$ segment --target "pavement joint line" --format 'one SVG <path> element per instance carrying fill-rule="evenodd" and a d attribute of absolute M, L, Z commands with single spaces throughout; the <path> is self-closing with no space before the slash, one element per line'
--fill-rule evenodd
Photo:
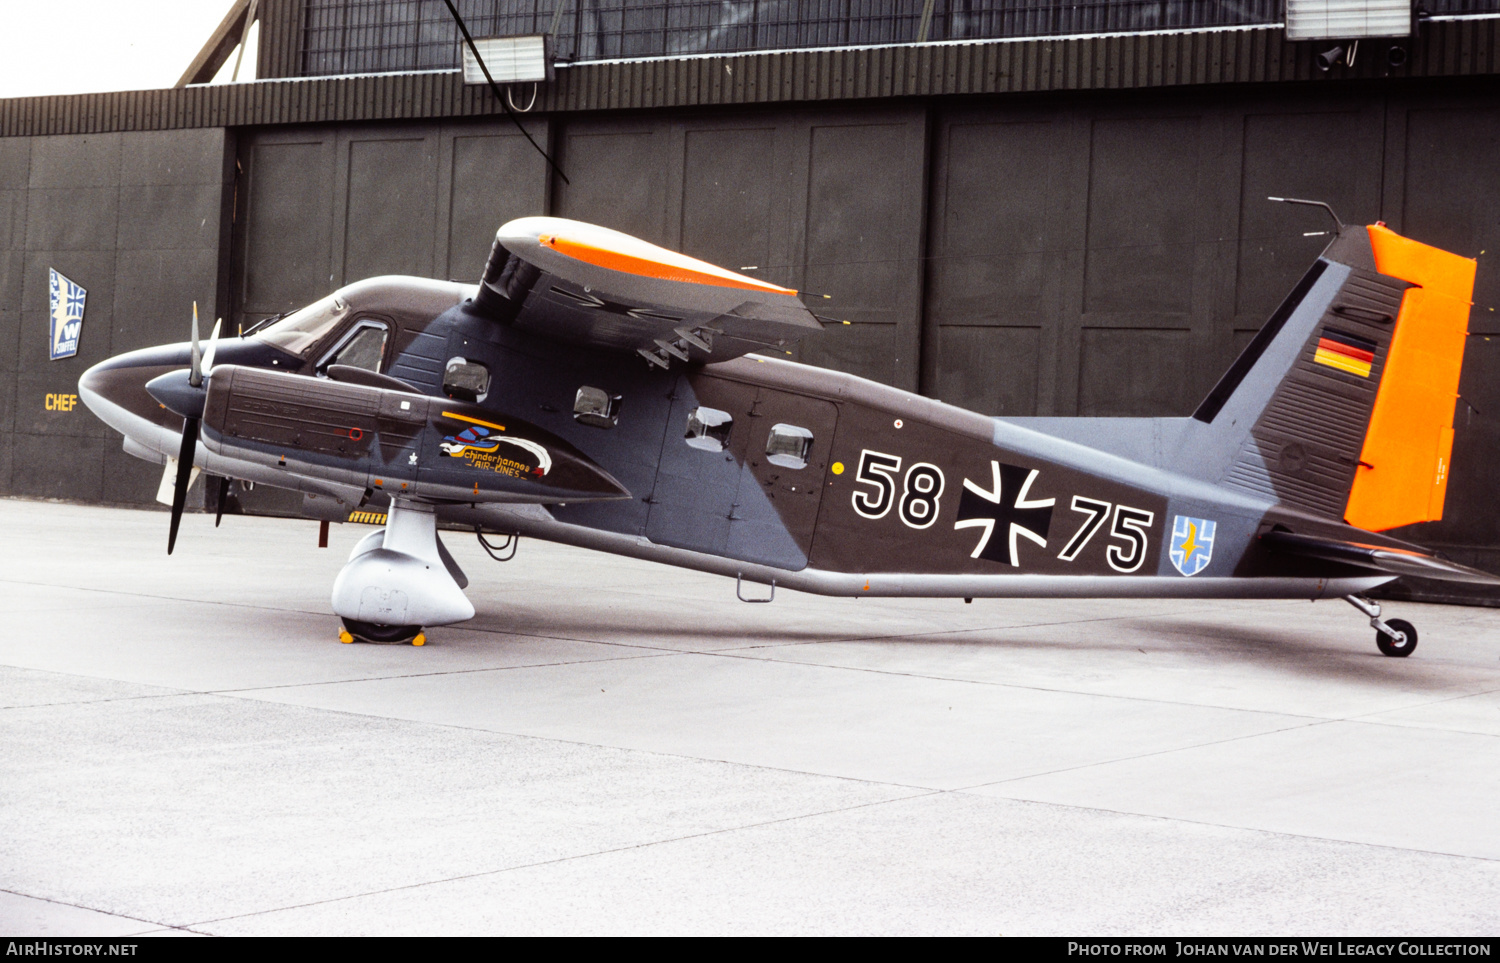
<path fill-rule="evenodd" d="M 1155 617 L 1168 618 L 1171 614 L 1162 616 L 1121 615 L 1089 619 L 1075 619 L 953 629 L 937 630 L 886 635 L 859 635 L 847 637 L 780 642 L 763 642 L 714 650 L 718 652 L 748 651 L 760 648 L 781 648 L 797 645 L 818 645 L 854 642 L 878 642 L 928 638 L 975 633 L 1057 626 L 1066 626 L 1137 619 L 1147 619 Z"/>
<path fill-rule="evenodd" d="M 0 577 L 0 584 L 7 584 L 114 595 L 156 601 L 169 601 L 250 609 L 311 615 L 328 615 L 332 613 L 318 613 L 287 606 L 275 606 L 215 599 L 200 599 L 166 595 L 162 595 L 85 585 L 70 585 L 47 582 L 39 582 Z"/>
<path fill-rule="evenodd" d="M 1360 716 L 1343 716 L 1332 718 L 1304 717 L 1287 713 L 1289 718 L 1305 718 L 1310 720 L 1304 723 L 1198 743 L 1149 751 L 1127 756 L 1001 779 L 951 790 L 957 792 L 970 792 L 974 790 L 1083 770 L 1194 750 L 1318 727 L 1343 723 L 1406 729 L 1426 729 L 1431 727 L 1408 726 L 1367 720 Z M 1476 735 L 1489 738 L 1500 738 L 1492 733 L 1479 733 L 1462 730 L 1444 729 L 1440 731 Z"/>
<path fill-rule="evenodd" d="M 0 892 L 20 897 L 69 907 L 113 917 L 148 924 L 157 929 L 183 929 L 172 924 L 97 908 L 53 898 L 35 895 L 0 886 Z M 73 937 L 59 937 L 60 942 L 78 939 Z M 42 937 L 43 941 L 52 941 L 52 938 Z M 112 936 L 99 939 L 113 939 Z"/>
<path fill-rule="evenodd" d="M 1158 704 L 1241 712 L 1266 713 L 1289 717 L 1337 721 L 1358 721 L 1364 716 L 1325 717 L 1296 712 L 1217 705 L 1198 702 L 1145 697 L 981 679 L 967 679 L 907 671 L 901 671 L 864 666 L 851 666 L 771 657 L 757 658 L 738 654 L 758 647 L 748 646 L 710 650 L 678 650 L 698 654 L 799 666 L 846 670 L 949 682 L 983 685 L 1031 691 L 1109 698 Z M 1397 711 L 1498 692 L 1500 687 L 1460 694 L 1437 700 L 1392 708 L 1374 710 L 1366 715 Z M 883 639 L 859 640 L 850 641 L 883 641 Z M 787 646 L 763 646 L 767 648 L 783 648 Z"/>
<path fill-rule="evenodd" d="M 183 927 L 201 926 L 382 895 L 449 883 L 502 875 L 508 873 L 577 861 L 768 827 L 808 819 L 834 815 L 923 798 L 944 795 L 944 790 L 925 789 L 908 795 L 757 821 L 740 825 L 708 830 L 546 859 L 496 869 L 416 882 L 374 890 L 194 922 Z"/>
<path fill-rule="evenodd" d="M 289 702 L 279 702 L 255 697 L 254 690 L 241 690 L 217 694 L 221 698 L 257 702 L 321 713 L 329 713 L 404 725 L 428 726 L 486 735 L 553 743 L 626 753 L 636 753 L 686 761 L 738 767 L 754 770 L 915 791 L 920 794 L 949 791 L 930 786 L 799 769 L 657 749 L 642 748 L 503 729 L 424 719 Z"/>
<path fill-rule="evenodd" d="M 316 612 L 293 607 L 287 607 L 221 600 L 180 597 L 89 586 L 66 585 L 48 582 L 34 582 L 0 577 L 0 584 L 9 584 L 89 592 L 156 601 L 170 601 L 211 606 L 223 606 L 337 619 L 337 614 L 330 612 Z M 655 649 L 665 652 L 680 652 L 684 650 L 624 642 L 616 642 L 559 635 L 547 635 L 514 631 L 493 630 L 456 623 L 457 630 L 518 638 Z"/>
<path fill-rule="evenodd" d="M 948 791 L 988 799 L 1002 799 L 1022 803 L 1131 817 L 1238 831 L 1345 846 L 1352 846 L 1403 853 L 1415 853 L 1438 857 L 1500 864 L 1498 857 L 1451 852 L 1360 840 L 1342 838 L 1228 823 L 1221 823 L 1184 817 L 1103 807 L 1011 796 L 996 796 L 974 793 L 968 789 Z"/>
<path fill-rule="evenodd" d="M 343 679 L 327 680 L 225 689 L 187 690 L 207 694 L 221 695 L 357 683 L 365 683 L 455 675 L 475 674 L 518 670 L 619 662 L 657 658 L 684 653 L 665 651 L 653 651 L 637 655 L 624 655 L 612 658 L 569 660 L 553 662 L 506 666 L 493 666 L 468 669 L 456 669 Z"/>
<path fill-rule="evenodd" d="M 1199 749 L 1330 724 L 1345 721 L 1341 719 L 1311 719 L 1303 723 L 1197 743 L 1148 751 L 1140 753 L 1034 773 L 1024 774 L 958 788 L 952 791 L 965 792 L 1017 782 L 1029 779 L 1035 779 L 1160 756 Z"/>
<path fill-rule="evenodd" d="M 0 706 L 0 711 L 91 705 L 131 701 L 168 698 L 179 698 L 186 695 L 196 694 L 194 690 L 178 690 L 178 691 L 96 699 L 84 699 L 69 701 L 48 703 Z M 97 678 L 95 677 L 86 677 L 78 676 L 82 678 Z"/>
<path fill-rule="evenodd" d="M 1297 712 L 1224 706 L 1147 697 L 1040 686 L 980 679 L 965 679 L 860 666 L 845 666 L 823 663 L 771 658 L 755 658 L 737 654 L 732 650 L 728 652 L 696 653 L 746 661 L 841 671 L 850 671 L 951 683 L 1031 691 L 1162 705 L 1276 716 L 1321 721 L 1342 721 Z"/>

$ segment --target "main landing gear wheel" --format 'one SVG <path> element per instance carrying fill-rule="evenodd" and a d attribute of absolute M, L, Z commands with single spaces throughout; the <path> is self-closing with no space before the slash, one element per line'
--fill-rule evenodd
<path fill-rule="evenodd" d="M 383 625 L 342 618 L 343 629 L 339 634 L 340 641 L 346 643 L 357 641 L 378 644 L 409 644 L 420 647 L 425 644 L 426 639 L 421 626 L 401 626 Z"/>
<path fill-rule="evenodd" d="M 1397 633 L 1395 636 L 1377 629 L 1376 644 L 1382 654 L 1389 657 L 1405 657 L 1410 655 L 1417 646 L 1418 637 L 1415 628 L 1410 622 L 1399 619 L 1390 619 L 1385 624 Z"/>
<path fill-rule="evenodd" d="M 1343 598 L 1368 617 L 1371 625 L 1377 632 L 1376 640 L 1379 651 L 1387 657 L 1407 657 L 1413 652 L 1417 644 L 1417 632 L 1410 622 L 1399 619 L 1384 621 L 1380 618 L 1380 603 L 1352 594 Z"/>

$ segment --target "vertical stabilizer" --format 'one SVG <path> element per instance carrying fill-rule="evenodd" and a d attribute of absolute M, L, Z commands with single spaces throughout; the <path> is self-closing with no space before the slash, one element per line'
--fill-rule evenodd
<path fill-rule="evenodd" d="M 1231 459 L 1212 472 L 1223 484 L 1267 497 L 1296 509 L 1375 531 L 1441 517 L 1454 412 L 1475 262 L 1399 236 L 1382 225 L 1344 228 L 1193 415 L 1209 429 L 1189 432 L 1205 450 L 1235 451 Z"/>
<path fill-rule="evenodd" d="M 1442 518 L 1453 438 L 1453 423 L 1477 262 L 1397 235 L 1380 224 L 1368 229 L 1378 270 L 1413 284 L 1404 297 L 1345 513 L 1346 521 L 1358 527 L 1377 531 Z"/>

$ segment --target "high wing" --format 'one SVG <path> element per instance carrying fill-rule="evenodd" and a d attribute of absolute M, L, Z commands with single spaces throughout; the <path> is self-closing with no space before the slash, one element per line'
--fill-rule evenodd
<path fill-rule="evenodd" d="M 1500 577 L 1419 551 L 1282 531 L 1272 531 L 1260 536 L 1261 543 L 1275 551 L 1325 561 L 1343 563 L 1390 574 L 1480 584 L 1500 585 Z"/>
<path fill-rule="evenodd" d="M 505 223 L 498 231 L 473 307 L 499 322 L 565 342 L 637 355 L 660 367 L 667 368 L 674 360 L 699 362 L 724 361 L 756 350 L 785 346 L 822 328 L 792 290 L 691 258 L 610 229 L 562 218 L 528 217 Z"/>

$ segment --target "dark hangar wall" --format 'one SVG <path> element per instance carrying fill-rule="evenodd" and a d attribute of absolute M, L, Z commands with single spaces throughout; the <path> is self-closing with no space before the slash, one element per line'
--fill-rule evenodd
<path fill-rule="evenodd" d="M 89 365 L 124 351 L 185 338 L 194 298 L 208 325 L 228 308 L 226 202 L 233 151 L 224 128 L 0 138 L 0 493 L 136 503 L 152 501 L 161 470 L 123 454 L 119 436 L 80 405 L 61 409 L 47 399 L 76 396 L 78 378 Z M 76 357 L 52 362 L 48 356 L 49 266 L 87 289 L 86 309 Z"/>

